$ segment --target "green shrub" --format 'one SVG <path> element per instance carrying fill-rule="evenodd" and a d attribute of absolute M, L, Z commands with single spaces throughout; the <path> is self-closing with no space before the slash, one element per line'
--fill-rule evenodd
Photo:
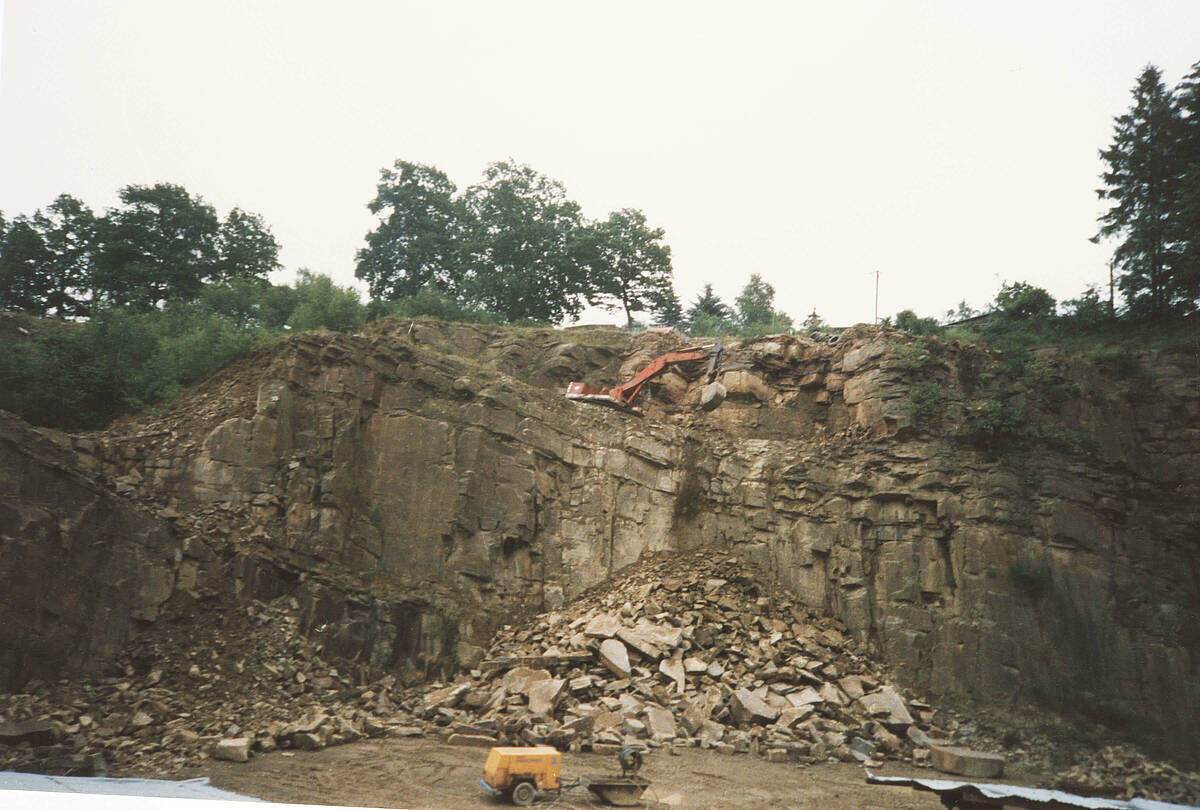
<path fill-rule="evenodd" d="M 993 400 L 986 403 L 977 411 L 969 415 L 967 425 L 967 434 L 970 439 L 986 447 L 994 447 L 1002 443 L 1017 440 L 1022 436 L 1026 421 L 1026 414 L 1022 408 L 1000 400 Z"/>
<path fill-rule="evenodd" d="M 995 300 L 996 309 L 1006 318 L 1017 319 L 1050 318 L 1054 316 L 1056 305 L 1055 299 L 1045 289 L 1022 282 L 1015 282 L 1011 284 L 1003 284 Z"/>
<path fill-rule="evenodd" d="M 942 385 L 935 381 L 921 381 L 910 386 L 908 394 L 903 403 L 903 411 L 912 421 L 916 425 L 928 425 L 934 422 L 944 411 L 946 400 Z"/>
<path fill-rule="evenodd" d="M 1097 349 L 1090 354 L 1091 359 L 1105 372 L 1114 377 L 1127 380 L 1137 378 L 1144 374 L 1140 361 L 1136 353 L 1127 346 L 1116 346 Z"/>
<path fill-rule="evenodd" d="M 28 340 L 0 342 L 0 407 L 15 413 L 33 424 L 64 429 L 92 429 L 102 427 L 120 414 L 139 410 L 174 395 L 181 387 L 192 384 L 257 345 L 265 332 L 243 328 L 198 306 L 184 305 L 150 311 L 100 310 L 85 324 L 65 325 L 46 321 L 34 327 Z"/>
<path fill-rule="evenodd" d="M 934 362 L 939 348 L 936 343 L 920 339 L 909 342 L 894 342 L 890 344 L 891 356 L 891 365 L 896 368 L 911 371 L 917 371 L 930 367 Z"/>
<path fill-rule="evenodd" d="M 361 325 L 366 319 L 366 310 L 354 288 L 337 287 L 329 277 L 301 269 L 295 287 L 296 304 L 287 322 L 288 327 L 297 331 L 313 330 L 322 328 L 338 331 L 346 331 Z"/>
<path fill-rule="evenodd" d="M 934 318 L 922 318 L 918 316 L 911 310 L 904 310 L 896 314 L 894 321 L 895 328 L 920 336 L 933 336 L 942 334 L 942 328 Z"/>
<path fill-rule="evenodd" d="M 424 288 L 413 296 L 387 301 L 373 301 L 368 305 L 370 318 L 389 317 L 399 317 L 404 318 L 425 317 L 452 322 L 495 324 L 503 323 L 503 318 L 499 314 L 478 309 L 462 303 L 432 288 Z"/>

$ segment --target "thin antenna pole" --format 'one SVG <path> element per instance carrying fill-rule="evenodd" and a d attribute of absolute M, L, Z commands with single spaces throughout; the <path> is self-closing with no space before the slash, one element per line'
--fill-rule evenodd
<path fill-rule="evenodd" d="M 875 270 L 875 299 L 874 322 L 877 326 L 879 322 L 878 308 L 879 306 L 879 271 Z"/>

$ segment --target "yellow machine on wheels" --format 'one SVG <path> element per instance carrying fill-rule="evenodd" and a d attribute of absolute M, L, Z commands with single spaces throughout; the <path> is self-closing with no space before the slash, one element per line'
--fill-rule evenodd
<path fill-rule="evenodd" d="M 506 795 L 515 805 L 526 806 L 532 804 L 540 791 L 554 791 L 558 793 L 583 785 L 608 804 L 619 806 L 633 806 L 639 804 L 641 795 L 649 785 L 648 780 L 635 774 L 642 767 L 642 754 L 636 750 L 624 749 L 618 754 L 618 761 L 622 769 L 622 775 L 584 777 L 565 784 L 561 781 L 562 754 L 553 746 L 532 746 L 528 747 L 494 747 L 490 749 L 481 783 L 489 792 Z"/>
<path fill-rule="evenodd" d="M 534 746 L 530 747 L 492 747 L 485 765 L 483 783 L 488 789 L 506 794 L 515 805 L 524 806 L 532 804 L 538 791 L 560 790 L 561 753 L 553 746 Z"/>

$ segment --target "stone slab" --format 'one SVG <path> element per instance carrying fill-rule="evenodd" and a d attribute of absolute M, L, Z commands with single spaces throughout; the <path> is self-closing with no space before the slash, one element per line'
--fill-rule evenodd
<path fill-rule="evenodd" d="M 992 754 L 955 746 L 932 746 L 930 750 L 930 760 L 934 767 L 944 772 L 975 778 L 992 778 L 1002 776 L 1006 759 L 1002 755 Z"/>

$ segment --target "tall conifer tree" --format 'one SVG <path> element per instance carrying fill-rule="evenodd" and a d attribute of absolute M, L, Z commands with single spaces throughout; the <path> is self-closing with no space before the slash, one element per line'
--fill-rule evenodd
<path fill-rule="evenodd" d="M 1133 90 L 1134 104 L 1130 111 L 1116 118 L 1113 144 L 1100 155 L 1109 168 L 1101 175 L 1106 187 L 1098 190 L 1099 197 L 1113 201 L 1112 207 L 1100 219 L 1099 237 L 1123 237 L 1113 256 L 1122 273 L 1118 282 L 1131 314 L 1155 316 L 1165 314 L 1180 298 L 1174 277 L 1182 261 L 1178 207 L 1182 178 L 1178 158 L 1181 119 L 1177 105 L 1156 67 L 1147 65 Z"/>
<path fill-rule="evenodd" d="M 1200 305 L 1200 62 L 1196 62 L 1176 90 L 1181 119 L 1181 132 L 1178 152 L 1182 170 L 1178 217 L 1182 236 L 1181 265 L 1177 273 L 1176 286 L 1186 309 L 1195 311 Z"/>

